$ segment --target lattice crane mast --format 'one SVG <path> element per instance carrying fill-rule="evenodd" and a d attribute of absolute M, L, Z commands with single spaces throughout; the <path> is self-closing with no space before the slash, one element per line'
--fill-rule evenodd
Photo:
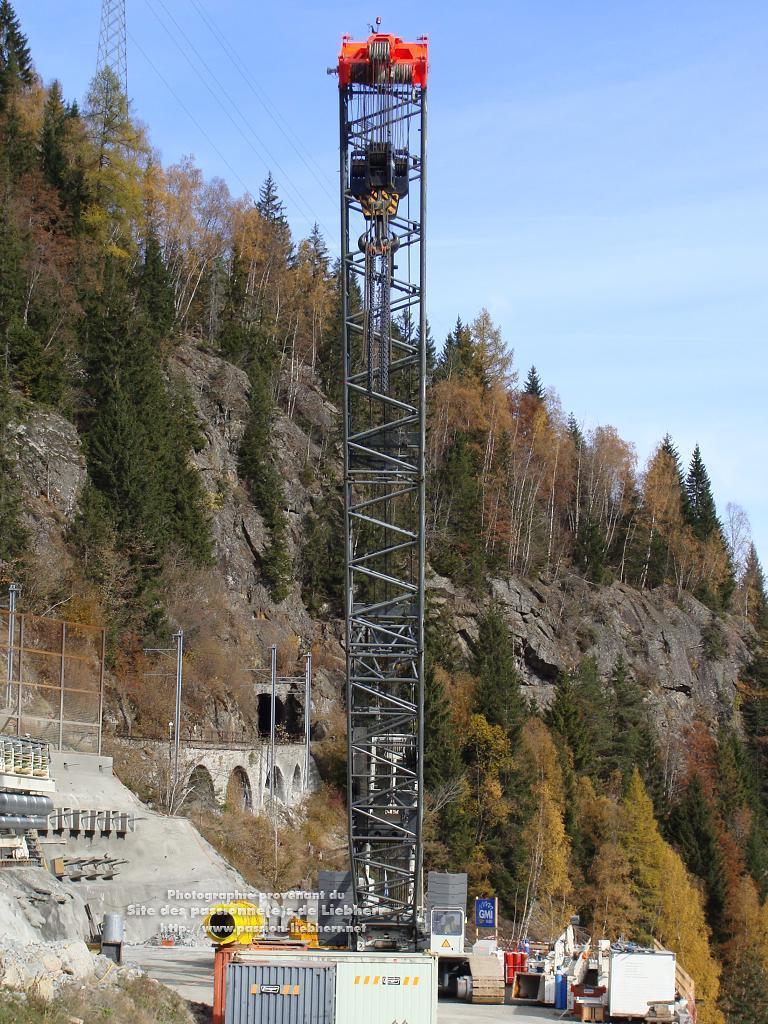
<path fill-rule="evenodd" d="M 365 946 L 415 948 L 423 926 L 422 855 L 424 690 L 425 384 L 426 375 L 425 268 L 427 39 L 408 44 L 394 35 L 377 32 L 361 43 L 344 36 L 337 67 L 340 93 L 340 151 L 344 393 L 345 504 L 349 834 L 354 906 Z"/>

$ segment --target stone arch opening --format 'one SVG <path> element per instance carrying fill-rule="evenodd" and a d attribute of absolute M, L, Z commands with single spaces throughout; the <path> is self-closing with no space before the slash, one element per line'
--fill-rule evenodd
<path fill-rule="evenodd" d="M 271 772 L 267 773 L 265 793 L 268 800 L 270 793 L 270 775 L 274 784 L 272 792 L 276 800 L 284 804 L 287 803 L 287 797 L 285 780 L 279 766 L 275 765 Z"/>
<path fill-rule="evenodd" d="M 292 780 L 292 794 L 294 798 L 301 794 L 303 789 L 302 772 L 301 766 L 297 763 L 294 769 Z"/>
<path fill-rule="evenodd" d="M 290 736 L 297 736 L 303 733 L 303 709 L 302 704 L 296 695 L 292 693 L 287 698 L 285 708 L 285 729 Z"/>
<path fill-rule="evenodd" d="M 215 789 L 212 777 L 207 768 L 202 764 L 196 766 L 189 775 L 187 790 L 183 803 L 184 808 L 200 811 L 210 810 L 216 807 L 216 800 Z"/>
<path fill-rule="evenodd" d="M 247 773 L 243 767 L 237 765 L 231 774 L 228 782 L 226 800 L 228 808 L 239 811 L 251 811 L 253 807 L 253 800 L 250 780 Z"/>
<path fill-rule="evenodd" d="M 269 736 L 271 731 L 272 717 L 272 702 L 270 693 L 263 693 L 258 695 L 257 712 L 257 721 L 259 734 L 263 737 Z M 286 716 L 286 711 L 285 706 L 281 698 L 275 697 L 275 723 L 276 729 L 284 724 Z"/>

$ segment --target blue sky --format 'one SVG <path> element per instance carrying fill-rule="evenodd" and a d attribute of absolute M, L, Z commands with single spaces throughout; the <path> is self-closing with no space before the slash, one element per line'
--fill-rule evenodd
<path fill-rule="evenodd" d="M 524 372 L 532 362 L 585 427 L 608 422 L 636 444 L 641 463 L 666 430 L 673 435 L 685 461 L 698 440 L 712 478 L 721 514 L 730 500 L 747 509 L 759 549 L 768 562 L 768 476 L 766 472 L 768 285 L 768 6 L 758 0 L 675 0 L 452 3 L 388 4 L 383 30 L 430 37 L 429 317 L 439 341 L 459 314 L 466 320 L 487 305 Z M 326 76 L 344 31 L 363 38 L 376 11 L 351 3 L 255 3 L 244 0 L 128 0 L 130 95 L 167 163 L 192 152 L 207 174 L 225 177 L 233 192 L 256 191 L 269 168 L 279 181 L 294 231 L 303 235 L 317 218 L 336 249 L 337 102 L 335 80 Z M 99 0 L 14 0 L 43 79 L 59 76 L 69 97 L 82 98 L 95 65 Z M 211 24 L 243 63 L 247 80 L 219 42 Z"/>

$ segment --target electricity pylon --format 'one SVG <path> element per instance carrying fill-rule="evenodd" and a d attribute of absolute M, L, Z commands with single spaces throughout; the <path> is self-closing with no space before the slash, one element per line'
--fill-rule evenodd
<path fill-rule="evenodd" d="M 123 92 L 127 94 L 127 56 L 125 0 L 102 0 L 101 17 L 97 64 L 97 74 L 107 67 L 116 75 Z"/>

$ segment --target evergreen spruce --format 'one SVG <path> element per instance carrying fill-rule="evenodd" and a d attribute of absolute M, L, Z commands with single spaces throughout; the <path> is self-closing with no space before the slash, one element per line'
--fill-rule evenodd
<path fill-rule="evenodd" d="M 611 698 L 610 705 L 611 740 L 608 761 L 611 769 L 619 772 L 626 787 L 634 769 L 638 769 L 648 790 L 653 797 L 656 787 L 655 773 L 658 769 L 655 742 L 643 691 L 621 655 L 615 665 L 609 681 Z"/>
<path fill-rule="evenodd" d="M 259 198 L 256 205 L 259 212 L 269 223 L 286 225 L 285 208 L 279 196 L 276 182 L 270 170 L 259 191 Z"/>
<path fill-rule="evenodd" d="M 710 479 L 702 458 L 700 448 L 697 443 L 694 450 L 685 484 L 685 490 L 688 506 L 688 520 L 697 539 L 705 542 L 715 531 L 719 531 L 720 525 L 717 516 L 715 503 L 712 492 Z"/>
<path fill-rule="evenodd" d="M 720 1006 L 728 1024 L 768 1024 L 768 1000 L 765 995 L 768 990 L 768 968 L 760 950 L 753 945 L 747 945 L 736 953 L 724 971 Z"/>
<path fill-rule="evenodd" d="M 441 354 L 438 359 L 434 377 L 435 382 L 450 379 L 454 377 L 479 379 L 482 375 L 482 369 L 479 365 L 472 341 L 472 336 L 470 328 L 462 322 L 459 316 L 453 330 L 448 334 Z"/>
<path fill-rule="evenodd" d="M 425 695 L 424 716 L 425 724 L 424 747 L 424 781 L 427 791 L 435 792 L 455 780 L 461 774 L 460 744 L 451 718 L 450 707 L 444 688 L 435 671 L 435 665 L 431 659 L 427 659 L 425 670 Z"/>
<path fill-rule="evenodd" d="M 190 403 L 180 386 L 168 387 L 164 378 L 157 327 L 149 324 L 133 297 L 123 268 L 115 263 L 107 265 L 107 288 L 87 317 L 86 355 L 88 408 L 83 425 L 87 440 L 88 464 L 90 479 L 106 500 L 110 517 L 125 550 L 145 582 L 158 573 L 160 557 L 175 545 L 198 564 L 206 564 L 211 556 L 210 529 L 201 479 L 189 461 L 189 451 L 198 433 L 193 427 Z"/>
<path fill-rule="evenodd" d="M 68 161 L 65 149 L 65 142 L 70 112 L 64 102 L 60 82 L 54 81 L 49 89 L 44 108 L 40 145 L 40 155 L 42 170 L 48 182 L 54 187 L 60 190 L 64 189 L 68 168 Z"/>
<path fill-rule="evenodd" d="M 752 764 L 756 790 L 762 811 L 768 816 L 768 645 L 763 641 L 755 652 L 743 675 L 745 690 L 742 699 L 741 714 Z"/>
<path fill-rule="evenodd" d="M 576 773 L 589 775 L 594 781 L 607 781 L 616 764 L 617 726 L 614 703 L 599 673 L 594 657 L 584 657 L 574 673 L 562 673 L 558 678 L 554 700 L 545 716 L 545 720 L 571 754 L 573 767 Z M 623 672 L 621 664 L 618 669 Z"/>
<path fill-rule="evenodd" d="M 170 276 L 166 266 L 156 229 L 150 221 L 144 244 L 143 258 L 137 281 L 139 298 L 146 314 L 146 322 L 149 329 L 155 333 L 159 341 L 164 340 L 168 337 L 174 322 L 175 313 L 173 288 Z"/>
<path fill-rule="evenodd" d="M 343 510 L 340 501 L 336 497 L 323 501 L 320 511 L 314 511 L 305 516 L 300 565 L 300 574 L 302 585 L 302 597 L 309 611 L 316 615 L 323 613 L 325 605 L 337 615 L 343 615 L 344 561 L 344 550 L 338 539 L 343 535 Z"/>
<path fill-rule="evenodd" d="M 246 279 L 240 254 L 236 249 L 232 255 L 227 288 L 218 337 L 219 348 L 223 355 L 246 370 L 250 381 L 249 418 L 241 440 L 238 456 L 238 471 L 246 482 L 251 499 L 261 515 L 268 532 L 267 544 L 261 558 L 261 571 L 265 584 L 276 601 L 283 601 L 287 595 L 292 566 L 287 546 L 287 524 L 282 480 L 270 456 L 271 427 L 274 410 L 272 387 L 277 370 L 277 356 L 272 342 L 261 333 L 256 326 L 245 322 Z M 278 219 L 280 215 L 274 206 L 274 182 L 270 175 L 262 190 L 266 206 Z"/>
<path fill-rule="evenodd" d="M 585 439 L 582 431 L 573 413 L 568 416 L 567 426 L 567 430 L 575 449 L 579 451 L 583 450 L 585 443 Z"/>
<path fill-rule="evenodd" d="M 582 517 L 574 548 L 574 564 L 582 572 L 586 579 L 598 584 L 603 582 L 607 567 L 607 550 L 603 533 L 598 523 L 588 511 Z"/>
<path fill-rule="evenodd" d="M 689 783 L 683 796 L 674 809 L 670 817 L 669 830 L 672 839 L 677 846 L 689 870 L 704 882 L 706 896 L 705 909 L 708 923 L 717 941 L 723 941 L 727 933 L 725 916 L 726 904 L 726 885 L 724 860 L 719 842 L 712 808 L 707 798 L 699 775 L 695 774 Z"/>
<path fill-rule="evenodd" d="M 467 438 L 462 434 L 458 434 L 439 471 L 438 484 L 445 494 L 450 495 L 450 501 L 445 540 L 433 548 L 432 563 L 438 572 L 476 587 L 480 585 L 485 563 L 485 555 L 480 525 L 481 493 L 474 457 Z"/>
<path fill-rule="evenodd" d="M 672 462 L 675 468 L 679 482 L 680 494 L 680 506 L 684 521 L 689 522 L 691 518 L 691 512 L 688 494 L 686 488 L 686 483 L 679 451 L 670 434 L 666 433 L 661 443 L 660 450 L 666 454 Z"/>
<path fill-rule="evenodd" d="M 46 352 L 46 346 L 36 330 L 16 319 L 6 329 L 6 342 L 14 384 L 30 398 L 39 403 L 56 407 L 60 403 L 65 387 L 66 378 L 61 349 L 57 347 L 49 348 Z"/>
<path fill-rule="evenodd" d="M 9 0 L 0 0 L 0 112 L 6 108 L 10 97 L 17 89 L 34 85 L 35 77 L 28 41 L 22 30 L 17 16 Z"/>
<path fill-rule="evenodd" d="M 321 273 L 327 274 L 330 260 L 327 246 L 323 235 L 319 225 L 315 222 L 311 230 L 308 240 L 308 246 L 313 264 Z"/>
<path fill-rule="evenodd" d="M 448 608 L 444 606 L 438 610 L 431 603 L 428 596 L 425 617 L 425 645 L 426 657 L 431 663 L 442 666 L 449 672 L 456 672 L 462 662 L 461 650 L 457 641 L 455 627 L 452 621 Z"/>
<path fill-rule="evenodd" d="M 533 364 L 528 371 L 524 387 L 523 393 L 536 399 L 541 402 L 545 397 L 545 391 L 536 368 Z"/>
<path fill-rule="evenodd" d="M 752 542 L 748 552 L 740 584 L 742 597 L 740 602 L 741 606 L 740 610 L 756 629 L 768 633 L 768 595 L 764 573 L 755 546 Z"/>
<path fill-rule="evenodd" d="M 516 666 L 511 635 L 500 608 L 494 605 L 479 620 L 478 639 L 474 645 L 472 671 L 479 678 L 475 695 L 476 709 L 492 725 L 501 726 L 505 731 L 511 743 L 515 745 L 528 712 L 523 699 L 519 675 Z"/>
<path fill-rule="evenodd" d="M 267 546 L 262 556 L 261 567 L 265 584 L 276 601 L 283 601 L 287 595 L 291 571 L 291 562 L 287 547 L 287 526 L 284 508 L 285 500 L 280 475 L 268 457 L 272 408 L 272 397 L 267 374 L 255 363 L 250 372 L 251 390 L 249 402 L 250 416 L 241 441 L 238 460 L 239 473 L 246 480 L 251 498 L 262 516 L 269 532 Z"/>

